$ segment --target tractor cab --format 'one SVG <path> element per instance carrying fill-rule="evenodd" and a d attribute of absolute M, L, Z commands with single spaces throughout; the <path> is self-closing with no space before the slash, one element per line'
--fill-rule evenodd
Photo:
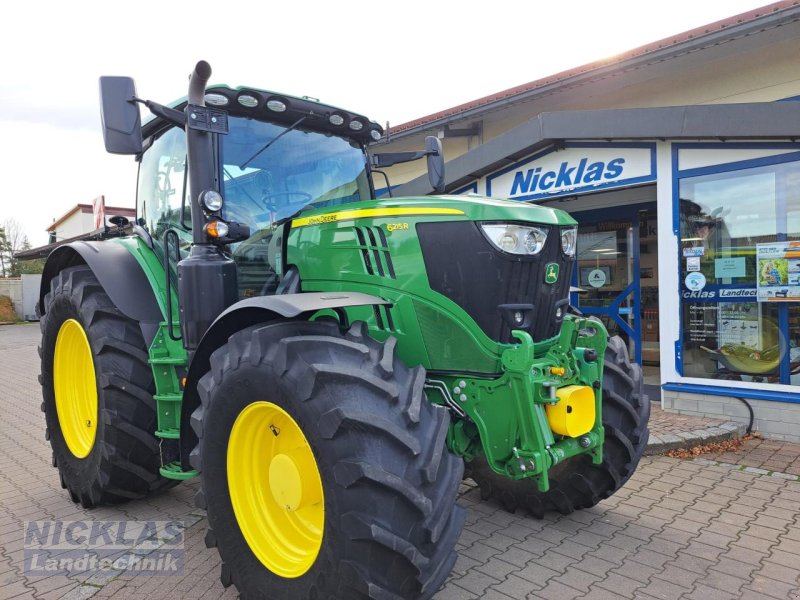
<path fill-rule="evenodd" d="M 275 293 L 282 277 L 281 252 L 283 225 L 301 212 L 374 199 L 376 195 L 372 177 L 372 166 L 384 166 L 429 155 L 434 159 L 431 164 L 439 173 L 443 173 L 441 147 L 435 139 L 424 152 L 368 156 L 366 145 L 384 135 L 381 126 L 361 115 L 323 104 L 314 99 L 292 97 L 261 90 L 212 86 L 205 92 L 204 101 L 212 117 L 225 124 L 212 131 L 214 181 L 221 197 L 221 204 L 202 208 L 229 233 L 226 247 L 238 269 L 238 299 Z M 159 242 L 167 230 L 176 231 L 181 251 L 169 253 L 174 267 L 177 256 L 186 257 L 192 242 L 192 210 L 198 207 L 190 201 L 187 162 L 187 138 L 177 116 L 167 112 L 145 124 L 143 130 L 143 149 L 140 159 L 137 211 L 139 225 Z M 177 101 L 172 109 L 183 110 L 187 102 Z M 167 251 L 156 244 L 157 251 L 163 256 Z"/>
<path fill-rule="evenodd" d="M 358 115 L 305 98 L 297 98 L 246 88 L 211 87 L 203 97 L 214 119 L 224 120 L 225 126 L 211 133 L 214 160 L 213 177 L 221 197 L 221 204 L 202 207 L 224 232 L 238 231 L 226 247 L 239 271 L 238 297 L 242 298 L 274 293 L 280 278 L 280 235 L 274 235 L 289 218 L 305 210 L 374 199 L 366 144 L 381 137 L 383 130 L 378 124 Z M 187 162 L 187 139 L 183 127 L 171 121 L 172 113 L 166 114 L 145 124 L 140 162 L 137 208 L 138 224 L 156 240 L 155 248 L 163 256 L 166 252 L 159 243 L 167 230 L 176 231 L 181 257 L 185 257 L 192 242 L 192 211 L 200 207 L 190 201 Z M 185 107 L 185 101 L 178 101 L 172 106 L 180 111 Z M 173 266 L 178 254 L 171 252 Z"/>

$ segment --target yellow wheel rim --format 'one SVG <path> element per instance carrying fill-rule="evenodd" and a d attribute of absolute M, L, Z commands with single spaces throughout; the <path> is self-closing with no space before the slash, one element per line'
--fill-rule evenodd
<path fill-rule="evenodd" d="M 68 448 L 75 457 L 82 459 L 89 455 L 95 442 L 98 416 L 98 401 L 95 374 L 92 353 L 85 331 L 78 321 L 69 318 L 60 327 L 55 346 L 54 361 L 54 388 L 56 409 L 61 432 Z"/>
<path fill-rule="evenodd" d="M 273 403 L 261 401 L 248 405 L 238 416 L 230 433 L 227 452 L 227 476 L 230 496 L 237 523 L 250 549 L 265 567 L 277 575 L 288 578 L 298 577 L 306 573 L 316 560 L 322 543 L 324 523 L 324 498 L 320 473 L 313 453 L 300 427 L 288 413 Z"/>

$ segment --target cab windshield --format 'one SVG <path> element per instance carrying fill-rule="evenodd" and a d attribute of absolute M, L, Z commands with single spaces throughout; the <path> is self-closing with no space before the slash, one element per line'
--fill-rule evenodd
<path fill-rule="evenodd" d="M 223 215 L 224 220 L 249 224 L 252 233 L 265 229 L 270 230 L 277 223 L 307 209 L 319 208 L 370 199 L 371 193 L 368 177 L 365 152 L 357 142 L 304 129 L 303 119 L 292 125 L 281 125 L 237 117 L 230 117 L 229 134 L 221 136 L 221 159 L 222 193 L 225 200 Z"/>
<path fill-rule="evenodd" d="M 222 215 L 224 220 L 248 224 L 251 236 L 246 240 L 229 246 L 231 258 L 237 263 L 239 298 L 274 294 L 282 278 L 281 245 L 277 225 L 307 209 L 320 208 L 371 199 L 365 151 L 357 142 L 304 129 L 302 119 L 292 125 L 281 125 L 232 116 L 229 122 L 229 133 L 220 137 L 220 169 L 222 181 L 221 190 L 224 200 Z"/>

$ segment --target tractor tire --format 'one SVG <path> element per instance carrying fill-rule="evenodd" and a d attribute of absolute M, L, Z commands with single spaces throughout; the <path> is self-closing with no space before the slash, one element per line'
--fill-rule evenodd
<path fill-rule="evenodd" d="M 550 470 L 550 491 L 543 493 L 538 491 L 535 482 L 527 480 L 516 481 L 499 475 L 492 471 L 482 456 L 467 464 L 467 475 L 478 484 L 482 500 L 495 499 L 512 514 L 518 508 L 525 508 L 536 518 L 543 518 L 546 512 L 554 510 L 564 514 L 596 505 L 599 501 L 613 495 L 633 474 L 646 447 L 649 436 L 648 422 L 650 414 L 650 400 L 643 395 L 641 367 L 630 361 L 625 343 L 619 336 L 611 337 L 605 353 L 602 414 L 605 437 L 603 460 L 602 465 L 593 465 L 590 458 L 584 455 L 575 457 L 557 465 Z"/>
<path fill-rule="evenodd" d="M 82 265 L 65 269 L 52 279 L 50 292 L 44 297 L 45 310 L 40 322 L 42 340 L 39 352 L 41 359 L 42 410 L 45 414 L 46 427 L 45 438 L 49 440 L 53 451 L 53 466 L 58 468 L 62 486 L 67 489 L 72 500 L 85 508 L 142 498 L 178 483 L 160 476 L 161 458 L 158 439 L 154 435 L 157 425 L 153 377 L 148 361 L 148 352 L 138 324 L 124 316 L 114 305 L 88 266 Z"/>
<path fill-rule="evenodd" d="M 293 600 L 428 599 L 442 586 L 456 559 L 455 547 L 466 513 L 455 503 L 464 463 L 445 448 L 450 413 L 428 402 L 424 394 L 425 369 L 406 367 L 394 354 L 396 339 L 381 343 L 369 338 L 365 323 L 357 323 L 344 335 L 335 322 L 293 322 L 258 325 L 240 331 L 211 355 L 211 370 L 197 383 L 201 403 L 190 419 L 200 442 L 191 455 L 192 467 L 202 471 L 202 487 L 195 501 L 208 512 L 207 547 L 217 547 L 222 560 L 221 583 L 235 585 L 243 599 Z"/>

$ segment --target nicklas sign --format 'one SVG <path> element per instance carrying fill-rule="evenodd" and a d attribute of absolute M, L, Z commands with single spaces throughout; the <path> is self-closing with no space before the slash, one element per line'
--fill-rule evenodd
<path fill-rule="evenodd" d="M 486 195 L 523 200 L 531 200 L 566 193 L 583 192 L 601 188 L 616 187 L 655 180 L 654 148 L 650 146 L 594 147 L 583 147 L 576 145 L 557 151 L 550 151 L 530 158 L 486 178 Z"/>

